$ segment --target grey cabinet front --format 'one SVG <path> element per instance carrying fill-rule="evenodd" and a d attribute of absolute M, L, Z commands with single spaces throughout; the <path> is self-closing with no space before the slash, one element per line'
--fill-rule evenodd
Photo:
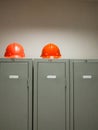
<path fill-rule="evenodd" d="M 71 108 L 70 113 L 71 111 L 71 118 L 70 116 L 71 122 L 71 130 L 98 130 L 98 62 L 96 61 L 90 60 L 84 61 L 86 60 L 80 60 L 75 61 L 72 61 L 71 64 L 71 85 L 70 98 L 71 96 L 70 104 Z"/>
<path fill-rule="evenodd" d="M 35 97 L 34 103 L 35 107 L 34 112 L 34 130 L 64 130 L 68 128 L 67 120 L 68 113 L 66 113 L 66 110 L 68 109 L 68 105 L 66 99 L 68 98 L 68 94 L 65 93 L 68 93 L 66 80 L 68 77 L 66 76 L 67 72 L 66 71 L 66 67 L 68 67 L 66 63 L 67 62 L 57 61 L 59 62 L 54 61 L 50 62 L 46 61 L 48 62 L 41 61 L 43 62 L 38 61 L 36 65 L 37 67 L 35 71 L 37 73 L 36 77 L 38 78 L 36 79 L 35 79 L 34 94 L 35 94 L 34 99 Z M 67 108 L 66 107 L 67 104 Z"/>
<path fill-rule="evenodd" d="M 31 121 L 32 120 L 30 114 L 33 114 L 31 113 L 32 101 L 30 105 L 31 97 L 32 99 L 31 95 L 32 95 L 29 90 L 29 89 L 32 90 L 31 84 L 28 80 L 32 77 L 31 76 L 29 73 L 30 65 L 29 66 L 29 61 L 15 61 L 15 62 L 8 60 L 3 60 L 5 61 L 0 61 L 0 130 L 32 130 Z"/>

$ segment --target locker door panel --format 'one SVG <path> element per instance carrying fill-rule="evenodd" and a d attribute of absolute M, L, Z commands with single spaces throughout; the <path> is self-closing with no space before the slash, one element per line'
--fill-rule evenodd
<path fill-rule="evenodd" d="M 65 67 L 65 63 L 39 63 L 38 66 L 38 130 L 65 130 L 65 95 L 66 91 L 65 84 L 65 74 L 66 72 Z"/>
<path fill-rule="evenodd" d="M 73 77 L 74 83 L 73 89 L 74 93 L 73 97 L 74 99 L 74 109 L 73 107 L 74 113 L 74 130 L 98 130 L 98 63 L 88 62 L 81 63 L 77 62 L 78 63 L 74 63 L 74 79 Z"/>
<path fill-rule="evenodd" d="M 28 130 L 28 90 L 27 86 L 28 70 L 28 64 L 26 63 L 12 63 L 9 62 L 5 63 L 0 63 L 0 130 Z"/>

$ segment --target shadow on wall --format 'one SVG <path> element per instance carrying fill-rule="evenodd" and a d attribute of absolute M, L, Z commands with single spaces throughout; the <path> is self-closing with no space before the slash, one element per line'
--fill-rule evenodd
<path fill-rule="evenodd" d="M 23 28 L 51 28 L 74 29 L 85 29 L 90 30 L 95 29 L 97 25 L 96 20 L 97 15 L 96 11 L 97 5 L 96 7 L 96 2 L 91 2 L 81 1 L 69 2 L 66 0 L 60 0 L 62 1 L 56 0 L 48 0 L 49 1 L 43 0 L 22 0 L 18 1 L 14 0 L 10 0 L 8 1 L 2 0 L 0 3 L 0 28 Z"/>
<path fill-rule="evenodd" d="M 69 0 L 37 0 L 11 0 L 5 1 L 7 0 L 1 0 L 0 3 L 0 56 L 3 56 L 5 48 L 8 43 L 15 42 L 15 41 L 20 43 L 24 46 L 26 54 L 26 57 L 39 57 L 41 52 L 42 47 L 46 44 L 50 42 L 56 43 L 61 49 L 62 51 L 62 56 L 68 58 L 85 58 L 83 57 L 89 58 L 87 57 L 93 58 L 98 57 L 98 47 L 97 43 L 98 39 L 97 34 L 98 36 L 98 14 L 97 16 L 98 8 L 98 3 L 97 1 L 93 2 L 93 0 L 76 0 L 68 2 Z"/>

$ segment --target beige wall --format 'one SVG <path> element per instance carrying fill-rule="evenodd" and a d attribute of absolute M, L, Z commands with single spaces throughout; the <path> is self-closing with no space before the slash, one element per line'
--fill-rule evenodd
<path fill-rule="evenodd" d="M 26 55 L 26 57 L 36 58 L 40 58 L 41 50 L 43 46 L 50 42 L 56 43 L 59 47 L 61 51 L 62 55 L 62 58 L 98 58 L 98 1 L 96 0 L 95 1 L 91 0 L 69 0 L 70 2 L 66 0 L 40 0 L 20 0 L 16 1 L 12 0 L 5 1 L 7 0 L 1 0 L 0 3 L 0 57 L 3 57 L 4 52 L 7 45 L 15 41 L 21 43 L 24 47 Z"/>

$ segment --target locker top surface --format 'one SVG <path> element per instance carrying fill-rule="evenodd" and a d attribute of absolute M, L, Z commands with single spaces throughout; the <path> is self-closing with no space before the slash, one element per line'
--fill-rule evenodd
<path fill-rule="evenodd" d="M 6 61 L 10 62 L 21 61 L 25 61 L 23 62 L 27 61 L 31 61 L 33 59 L 29 58 L 0 58 L 0 62 L 3 62 L 1 61 L 8 62 Z"/>
<path fill-rule="evenodd" d="M 97 63 L 98 61 L 98 59 L 70 59 L 70 63 L 75 63 L 80 62 L 83 63 L 81 62 L 85 63 L 83 62 L 87 63 L 91 63 L 89 62 L 93 63 Z"/>
<path fill-rule="evenodd" d="M 34 59 L 34 62 L 64 62 L 70 60 L 68 59 Z"/>

